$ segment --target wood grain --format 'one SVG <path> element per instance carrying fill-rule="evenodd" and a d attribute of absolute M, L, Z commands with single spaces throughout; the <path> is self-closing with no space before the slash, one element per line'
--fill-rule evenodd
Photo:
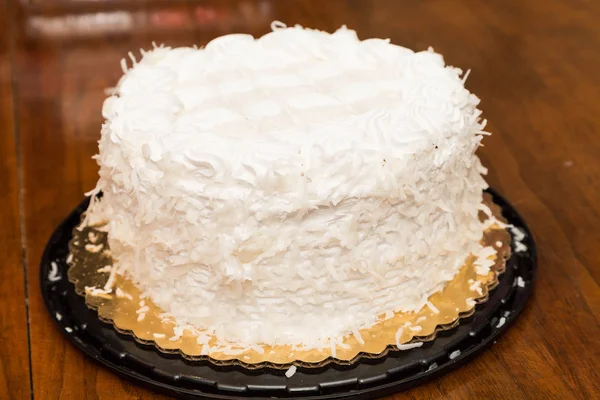
<path fill-rule="evenodd" d="M 63 339 L 48 317 L 39 292 L 38 265 L 44 245 L 53 229 L 95 183 L 97 170 L 92 158 L 102 121 L 100 113 L 105 88 L 115 84 L 121 73 L 118 61 L 127 51 L 149 46 L 152 40 L 174 45 L 200 44 L 229 31 L 243 31 L 257 35 L 267 32 L 271 18 L 332 31 L 343 24 L 358 30 L 360 37 L 388 37 L 398 44 L 420 50 L 431 46 L 446 56 L 447 63 L 472 71 L 467 86 L 482 99 L 482 107 L 491 133 L 480 153 L 489 170 L 488 181 L 515 204 L 533 230 L 539 249 L 539 272 L 534 295 L 518 322 L 488 351 L 458 371 L 392 398 L 422 398 L 475 399 L 600 398 L 600 375 L 595 363 L 600 359 L 600 229 L 600 103 L 600 2 L 589 0 L 545 0 L 511 1 L 443 0 L 263 1 L 205 1 L 174 4 L 190 14 L 172 26 L 139 20 L 125 32 L 63 33 L 60 38 L 27 29 L 29 10 L 23 10 L 19 28 L 13 36 L 17 51 L 14 75 L 16 82 L 15 100 L 22 158 L 24 226 L 29 300 L 33 395 L 38 398 L 158 399 L 163 398 L 118 378 L 85 358 Z M 2 204 L 10 204 L 0 211 L 1 225 L 11 227 L 0 244 L 5 252 L 19 248 L 15 141 L 2 134 L 2 178 L 14 193 L 2 189 Z M 29 388 L 27 366 L 1 356 L 0 384 L 21 399 L 29 394 L 15 387 Z M 10 74 L 4 62 L 0 79 L 2 127 L 13 126 L 10 85 L 4 85 Z M 3 272 L 3 285 L 18 286 L 20 254 L 15 254 L 7 264 L 16 272 Z M 24 321 L 24 306 L 15 312 L 3 297 L 1 320 Z M 155 6 L 149 1 L 135 10 L 152 14 Z M 68 6 L 49 12 L 54 16 L 69 11 Z M 12 288 L 15 298 L 24 294 Z"/>
<path fill-rule="evenodd" d="M 17 149 L 16 150 L 10 45 L 9 41 L 10 23 L 9 10 L 5 1 L 0 1 L 0 169 L 0 252 L 2 259 L 0 270 L 0 398 L 22 399 L 30 397 L 30 379 L 28 337 L 25 296 L 25 286 L 23 269 L 20 221 Z"/>

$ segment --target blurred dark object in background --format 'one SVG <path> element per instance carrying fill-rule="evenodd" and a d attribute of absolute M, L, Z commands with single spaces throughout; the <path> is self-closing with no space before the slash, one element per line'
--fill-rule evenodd
<path fill-rule="evenodd" d="M 189 35 L 195 31 L 214 30 L 232 31 L 242 26 L 249 27 L 265 26 L 273 17 L 273 3 L 267 0 L 224 1 L 220 0 L 198 1 L 160 0 L 20 0 L 20 21 L 21 37 L 27 41 L 33 40 L 37 41 L 54 40 L 66 41 L 82 39 L 89 40 L 95 37 L 101 38 L 133 35 L 140 36 L 150 32 L 155 34 L 165 30 L 171 33 L 181 32 Z"/>

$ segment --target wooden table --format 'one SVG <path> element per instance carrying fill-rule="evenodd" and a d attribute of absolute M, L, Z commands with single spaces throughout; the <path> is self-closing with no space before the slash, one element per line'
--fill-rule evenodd
<path fill-rule="evenodd" d="M 102 120 L 100 111 L 105 89 L 115 84 L 121 73 L 119 61 L 130 50 L 150 47 L 152 40 L 173 45 L 203 44 L 221 34 L 239 30 L 258 35 L 266 33 L 272 19 L 333 31 L 343 24 L 358 30 L 360 37 L 390 37 L 394 43 L 421 50 L 431 46 L 446 56 L 447 63 L 472 70 L 467 87 L 479 96 L 492 133 L 479 153 L 489 170 L 488 182 L 512 201 L 529 223 L 539 247 L 539 272 L 533 298 L 514 326 L 489 350 L 460 370 L 393 398 L 462 398 L 479 399 L 600 398 L 600 285 L 600 0 L 393 0 L 387 1 L 287 0 L 167 2 L 163 1 L 108 1 L 104 4 L 62 0 L 34 0 L 25 8 L 17 1 L 3 0 L 0 18 L 0 253 L 4 256 L 0 276 L 0 397 L 20 399 L 156 399 L 164 398 L 123 380 L 87 359 L 64 339 L 48 316 L 40 296 L 38 269 L 41 253 L 52 230 L 95 184 L 97 169 L 93 160 Z"/>

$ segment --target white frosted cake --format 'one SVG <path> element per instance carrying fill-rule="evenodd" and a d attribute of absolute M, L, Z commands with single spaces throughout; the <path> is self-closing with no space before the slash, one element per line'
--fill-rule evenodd
<path fill-rule="evenodd" d="M 430 295 L 441 290 L 457 273 L 470 255 L 480 255 L 484 225 L 479 221 L 485 171 L 475 153 L 485 132 L 477 106 L 480 100 L 465 89 L 463 71 L 445 65 L 442 56 L 432 51 L 415 52 L 380 39 L 359 40 L 355 32 L 344 27 L 332 34 L 298 27 L 288 28 L 275 24 L 274 31 L 260 38 L 238 34 L 216 38 L 203 49 L 156 47 L 125 69 L 125 74 L 102 108 L 105 119 L 97 157 L 100 179 L 92 195 L 103 192 L 101 199 L 93 199 L 87 215 L 88 222 L 105 221 L 115 267 L 178 323 L 189 324 L 216 335 L 222 341 L 249 346 L 283 344 L 317 347 L 374 324 L 384 314 L 422 309 Z M 480 263 L 478 273 L 486 274 L 487 263 Z"/>

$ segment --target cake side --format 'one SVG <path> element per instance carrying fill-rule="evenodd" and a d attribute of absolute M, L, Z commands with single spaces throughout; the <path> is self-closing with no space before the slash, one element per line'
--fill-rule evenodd
<path fill-rule="evenodd" d="M 204 49 L 155 49 L 129 69 L 103 108 L 105 118 L 99 152 L 101 202 L 93 202 L 87 218 L 108 221 L 109 244 L 120 271 L 133 279 L 156 304 L 182 322 L 215 332 L 221 339 L 249 345 L 260 343 L 316 346 L 374 323 L 379 314 L 420 309 L 434 292 L 451 280 L 470 254 L 479 253 L 483 227 L 476 216 L 482 207 L 483 169 L 475 154 L 483 133 L 477 98 L 464 89 L 460 70 L 445 66 L 441 56 L 430 51 L 418 53 L 375 39 L 360 42 L 353 31 L 344 29 L 332 34 L 298 28 L 280 29 L 257 40 L 245 35 L 231 35 L 214 40 Z"/>

